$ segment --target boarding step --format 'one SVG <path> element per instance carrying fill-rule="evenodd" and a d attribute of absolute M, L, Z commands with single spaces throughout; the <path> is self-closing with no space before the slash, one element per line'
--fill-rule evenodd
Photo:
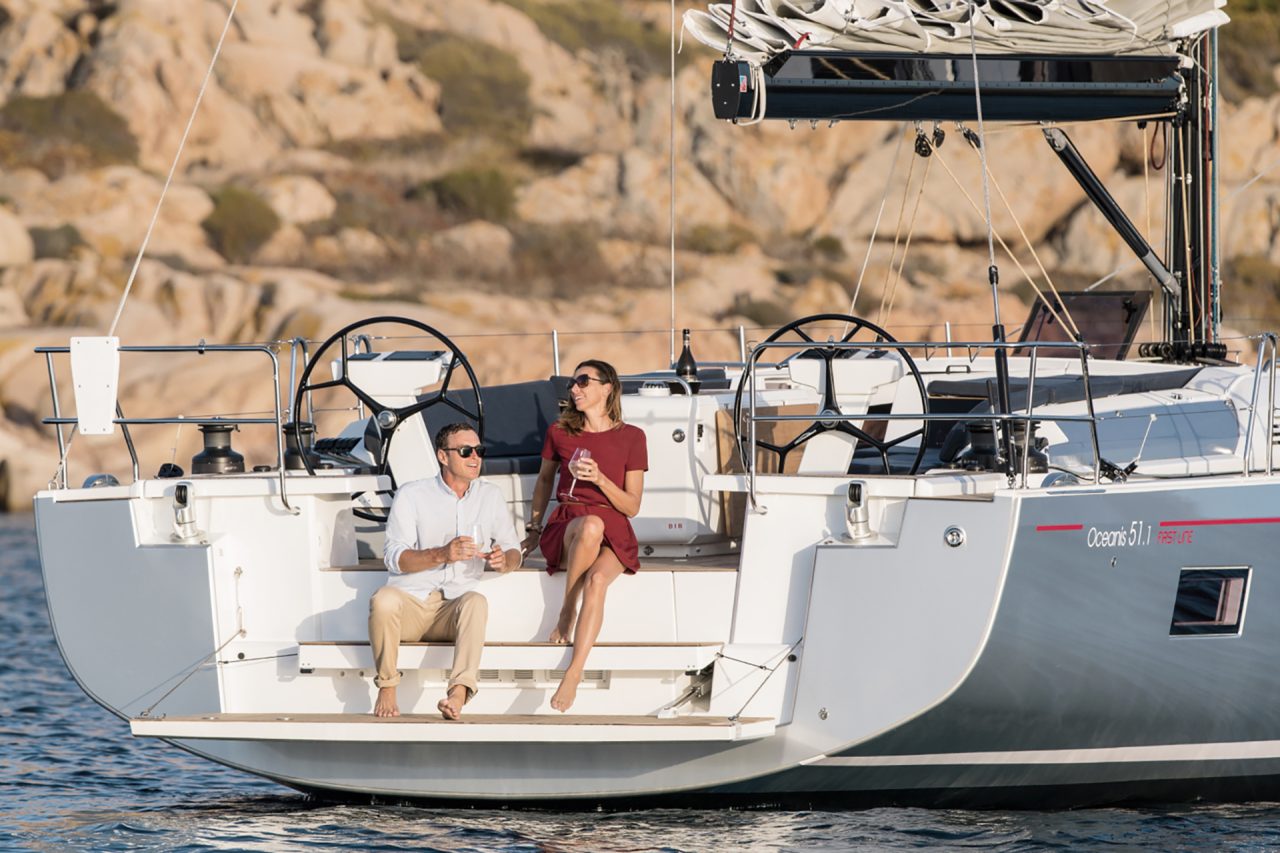
<path fill-rule="evenodd" d="M 448 742 L 487 743 L 572 742 L 582 743 L 732 741 L 756 740 L 775 734 L 776 720 L 759 717 L 687 716 L 667 719 L 650 716 L 575 715 L 465 715 L 459 721 L 447 721 L 436 715 L 404 715 L 392 718 L 345 714 L 249 714 L 219 713 L 198 716 L 138 717 L 130 721 L 134 736 L 185 740 L 190 739 L 396 743 Z"/>
<path fill-rule="evenodd" d="M 611 671 L 700 671 L 713 662 L 723 643 L 639 643 L 605 642 L 595 644 L 590 652 L 589 665 L 592 670 Z M 486 670 L 565 670 L 572 658 L 572 646 L 547 642 L 489 642 L 484 645 L 480 666 Z M 301 643 L 298 652 L 298 668 L 302 674 L 320 670 L 353 670 L 370 669 L 375 665 L 368 641 L 318 641 Z M 430 669 L 450 669 L 453 662 L 454 644 L 442 642 L 401 643 L 396 666 L 401 670 Z"/>

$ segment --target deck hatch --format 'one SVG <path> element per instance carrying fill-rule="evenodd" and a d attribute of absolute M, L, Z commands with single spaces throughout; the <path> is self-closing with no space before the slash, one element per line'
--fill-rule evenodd
<path fill-rule="evenodd" d="M 1209 569 L 1203 568 L 1183 569 L 1180 573 L 1170 630 L 1170 636 L 1205 635 L 1238 635 L 1241 631 L 1250 569 L 1246 567 Z"/>

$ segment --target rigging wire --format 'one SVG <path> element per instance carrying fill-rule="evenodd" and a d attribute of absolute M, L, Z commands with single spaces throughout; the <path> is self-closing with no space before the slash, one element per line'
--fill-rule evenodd
<path fill-rule="evenodd" d="M 879 228 L 900 160 L 900 154 L 905 140 L 910 131 L 910 125 L 904 123 L 902 133 L 899 138 L 877 212 L 876 218 L 868 242 L 867 248 L 851 300 L 848 314 L 856 316 L 856 305 L 876 240 Z M 847 322 L 842 336 L 848 333 Z"/>
<path fill-rule="evenodd" d="M 114 336 L 158 220 L 161 209 L 171 185 L 192 127 L 235 14 L 239 0 L 232 0 L 227 19 L 216 45 L 165 181 L 126 282 L 116 311 L 107 333 L 107 337 Z M 77 428 L 73 427 L 64 447 L 54 474 L 65 486 L 67 474 L 66 463 L 75 438 L 79 433 Z"/>
<path fill-rule="evenodd" d="M 732 721 L 737 721 L 745 710 L 783 664 L 789 661 L 795 649 L 803 643 L 804 637 L 802 636 L 782 652 L 771 668 L 768 664 L 761 664 L 729 657 L 718 651 L 716 657 L 735 661 L 768 672 L 761 682 L 749 696 L 736 713 L 727 718 Z"/>
<path fill-rule="evenodd" d="M 885 326 L 892 311 L 905 266 L 914 233 L 915 225 L 927 182 L 932 158 L 926 160 L 924 171 L 920 180 L 901 256 L 891 287 L 887 293 L 882 293 L 881 309 L 877 321 L 877 325 Z M 893 258 L 889 261 L 891 270 Z"/>
<path fill-rule="evenodd" d="M 1051 277 L 1006 195 L 994 174 L 987 171 L 987 176 L 995 189 L 1029 251 L 1055 300 L 1061 307 L 1063 317 L 1059 317 L 1054 313 L 1061 324 L 1064 316 L 1070 329 L 1077 338 L 1081 337 L 1079 329 L 1062 299 Z M 977 148 L 975 141 L 966 136 L 966 140 L 970 142 L 971 147 Z M 985 158 L 982 163 L 983 170 L 988 170 Z"/>
<path fill-rule="evenodd" d="M 879 310 L 877 316 L 878 320 L 883 316 L 892 273 L 903 231 L 903 223 L 910 189 L 912 182 L 916 160 L 912 158 L 909 162 L 908 172 L 905 180 L 902 198 L 895 227 L 894 241 L 889 261 L 881 288 L 881 298 Z"/>
<path fill-rule="evenodd" d="M 676 156 L 675 147 L 677 107 L 676 78 L 676 17 L 675 0 L 670 0 L 670 51 L 669 55 L 670 91 L 669 116 L 669 234 L 670 346 L 670 364 L 674 367 L 676 360 L 676 329 L 677 325 L 676 306 Z"/>
<path fill-rule="evenodd" d="M 200 670 L 236 639 L 246 636 L 244 629 L 240 628 L 231 635 L 225 642 L 202 658 L 183 675 L 181 679 L 171 687 L 153 703 L 137 715 L 140 717 L 148 717 L 156 707 L 190 679 L 190 677 Z"/>
<path fill-rule="evenodd" d="M 996 233 L 994 238 L 1027 281 L 1057 322 L 1065 328 L 1069 327 L 1057 312 L 1051 300 L 1047 299 L 1037 283 L 1019 260 L 1002 236 Z M 981 209 L 959 180 L 942 155 L 935 148 L 932 156 L 937 158 L 939 163 L 952 179 L 961 193 L 974 209 L 981 214 Z"/>
<path fill-rule="evenodd" d="M 977 0 L 970 0 L 969 27 L 978 139 L 983 176 L 983 193 L 985 217 L 986 221 L 989 267 L 989 279 L 992 293 L 994 322 L 998 328 L 1001 324 L 1000 309 L 998 299 L 998 269 L 996 265 L 994 246 L 995 237 L 991 213 L 990 192 L 986 154 L 985 133 L 976 45 L 976 19 L 978 12 Z"/>
<path fill-rule="evenodd" d="M 157 223 L 162 206 L 172 183 L 184 149 L 213 73 L 217 61 L 232 23 L 238 4 L 238 0 L 232 0 L 227 18 L 212 55 L 189 117 L 173 159 L 167 176 L 123 291 L 118 308 L 108 331 L 108 336 L 114 335 L 152 235 Z"/>

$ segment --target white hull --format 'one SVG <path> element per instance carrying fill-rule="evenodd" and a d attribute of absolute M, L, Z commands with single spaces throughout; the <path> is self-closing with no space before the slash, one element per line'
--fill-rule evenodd
<path fill-rule="evenodd" d="M 746 492 L 749 478 L 695 471 L 712 438 L 678 447 L 693 460 L 697 492 L 672 496 L 670 505 L 702 508 L 684 519 L 685 543 L 654 547 L 707 555 L 683 559 L 650 557 L 640 575 L 620 579 L 610 594 L 604 632 L 571 718 L 552 713 L 547 703 L 566 652 L 543 645 L 563 581 L 532 568 L 481 581 L 491 609 L 482 687 L 461 725 L 429 718 L 444 684 L 445 650 L 406 647 L 400 721 L 375 720 L 364 624 L 369 594 L 386 578 L 375 562 L 362 559 L 349 496 L 377 485 L 369 476 L 290 474 L 287 485 L 297 516 L 280 509 L 276 474 L 190 477 L 199 536 L 174 542 L 173 481 L 144 480 L 129 486 L 43 492 L 34 501 L 45 581 L 58 644 L 81 688 L 144 735 L 164 738 L 207 758 L 305 790 L 368 796 L 486 801 L 687 799 L 996 801 L 1033 788 L 1088 792 L 1105 786 L 1182 784 L 1202 793 L 1223 782 L 1268 785 L 1280 764 L 1280 685 L 1269 664 L 1280 644 L 1280 587 L 1266 567 L 1280 524 L 1258 509 L 1280 505 L 1280 477 L 1234 474 L 1112 483 L 1011 487 L 1003 474 L 935 471 L 922 476 L 762 475 L 740 539 L 715 544 L 719 492 Z M 1189 567 L 1249 568 L 1246 622 L 1230 636 L 1170 637 L 1170 620 L 1180 576 Z M 871 536 L 851 537 L 846 488 L 856 480 L 867 490 Z M 672 524 L 657 491 L 636 525 L 644 541 Z M 658 399 L 686 406 L 684 418 L 714 424 L 715 397 Z M 531 477 L 501 475 L 515 514 L 524 514 Z M 632 422 L 652 399 L 627 398 Z M 951 527 L 964 531 L 963 545 L 944 541 Z M 679 701 L 698 682 L 704 695 Z"/>

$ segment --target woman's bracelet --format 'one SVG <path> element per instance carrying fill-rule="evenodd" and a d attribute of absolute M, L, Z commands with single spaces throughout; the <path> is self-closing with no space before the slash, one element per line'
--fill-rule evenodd
<path fill-rule="evenodd" d="M 541 532 L 543 528 L 541 523 L 534 521 L 530 521 L 525 524 L 525 531 L 528 533 Z"/>

